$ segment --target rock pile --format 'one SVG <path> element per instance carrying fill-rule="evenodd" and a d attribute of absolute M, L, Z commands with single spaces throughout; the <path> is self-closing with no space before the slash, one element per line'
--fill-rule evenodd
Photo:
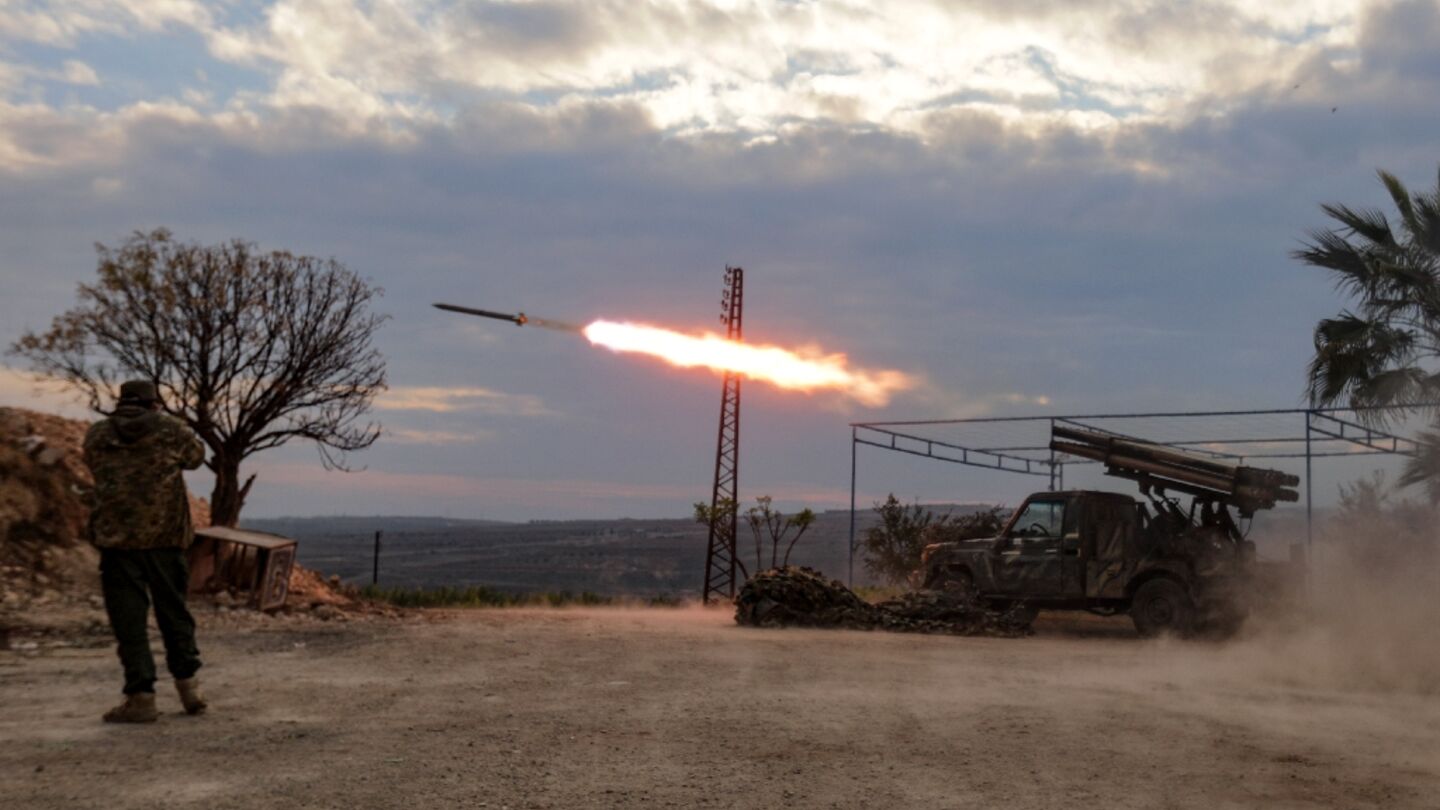
<path fill-rule="evenodd" d="M 1029 634 L 1033 613 L 1020 607 L 999 612 L 939 591 L 911 592 L 898 599 L 874 604 L 867 602 L 841 583 L 809 568 L 789 566 L 760 572 L 745 583 L 736 598 L 736 622 L 742 625 L 762 627 L 803 626 L 987 636 L 1016 637 Z"/>
<path fill-rule="evenodd" d="M 338 576 L 333 575 L 327 578 L 318 573 L 297 564 L 292 568 L 286 605 L 282 611 L 289 614 L 306 613 L 311 617 L 325 621 L 342 621 L 362 617 L 397 617 L 405 615 L 404 611 L 385 604 L 360 598 L 354 587 L 343 584 Z"/>
<path fill-rule="evenodd" d="M 191 598 L 192 609 L 204 626 L 247 626 L 279 622 L 348 622 L 412 617 L 412 613 L 383 603 L 347 596 L 348 587 L 325 579 L 314 572 L 297 566 L 292 575 L 292 583 L 298 577 L 318 583 L 318 587 L 310 586 L 301 591 L 291 591 L 284 606 L 278 610 L 267 613 L 253 609 L 248 602 L 248 594 L 224 590 Z"/>
<path fill-rule="evenodd" d="M 99 592 L 98 553 L 84 540 L 89 511 L 84 498 L 91 487 L 91 478 L 81 459 L 81 446 L 88 423 L 12 408 L 0 408 L 0 647 L 6 628 L 39 609 L 84 603 Z"/>

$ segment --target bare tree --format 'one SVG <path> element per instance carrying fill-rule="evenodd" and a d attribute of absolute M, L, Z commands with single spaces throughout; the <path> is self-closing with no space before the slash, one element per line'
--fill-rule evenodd
<path fill-rule="evenodd" d="M 791 552 L 796 544 L 817 518 L 812 509 L 806 508 L 795 514 L 788 516 L 773 507 L 771 495 L 757 497 L 757 505 L 747 510 L 744 516 L 755 538 L 756 570 L 787 566 Z M 768 567 L 764 565 L 763 547 L 765 539 L 770 542 L 770 559 Z M 783 557 L 778 553 L 782 543 L 789 537 Z"/>
<path fill-rule="evenodd" d="M 206 464 L 216 476 L 210 504 L 215 524 L 235 526 L 256 476 L 241 480 L 240 464 L 252 455 L 299 438 L 316 444 L 326 469 L 346 469 L 345 454 L 372 446 L 381 428 L 364 418 L 376 395 L 385 388 L 385 361 L 370 341 L 386 318 L 369 310 L 381 292 L 336 261 L 282 252 L 259 253 L 254 245 L 239 240 L 211 246 L 179 242 L 162 229 L 135 233 L 117 249 L 98 244 L 97 281 L 79 286 L 78 305 L 55 318 L 47 332 L 23 334 L 10 351 L 28 360 L 36 372 L 65 381 L 87 395 L 91 409 L 103 413 L 120 381 L 135 377 L 151 379 L 162 392 L 165 410 L 189 423 L 211 451 Z"/>
<path fill-rule="evenodd" d="M 808 507 L 789 517 L 773 507 L 773 498 L 767 495 L 758 497 L 756 506 L 745 511 L 744 517 L 753 535 L 755 543 L 755 571 L 787 565 L 794 547 L 816 520 L 816 514 Z M 737 510 L 736 502 L 723 498 L 714 508 L 702 502 L 694 503 L 694 520 L 703 525 L 709 525 L 716 519 L 726 519 Z M 738 546 L 732 551 L 742 575 L 747 579 L 751 576 L 740 555 Z M 765 562 L 764 545 L 768 539 L 770 558 L 768 567 Z M 784 554 L 779 553 L 784 543 Z"/>

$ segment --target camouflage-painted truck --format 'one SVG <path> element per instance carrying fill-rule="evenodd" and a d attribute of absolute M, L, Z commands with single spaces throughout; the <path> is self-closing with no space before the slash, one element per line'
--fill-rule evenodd
<path fill-rule="evenodd" d="M 1244 538 L 1232 510 L 1244 519 L 1281 501 L 1297 501 L 1298 478 L 1279 471 L 1231 465 L 1215 459 L 1102 431 L 1055 426 L 1050 447 L 1057 452 L 1102 463 L 1107 474 L 1135 481 L 1148 502 L 1105 491 L 1038 492 L 1025 500 L 998 537 L 933 544 L 924 549 L 920 574 L 925 587 L 948 591 L 1033 618 L 1040 609 L 1086 610 L 1108 616 L 1128 612 L 1141 635 L 1233 632 L 1245 619 L 1256 589 L 1254 544 Z M 1188 505 L 1169 494 L 1173 492 L 1190 497 Z"/>

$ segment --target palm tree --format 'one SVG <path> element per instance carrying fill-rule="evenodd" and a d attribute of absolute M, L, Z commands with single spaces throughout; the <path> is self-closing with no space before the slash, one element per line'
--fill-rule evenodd
<path fill-rule="evenodd" d="M 1440 432 L 1426 431 L 1420 433 L 1416 439 L 1418 450 L 1415 456 L 1408 460 L 1404 471 L 1398 480 L 1402 486 L 1420 485 L 1424 487 L 1427 496 L 1431 503 L 1440 504 Z"/>
<path fill-rule="evenodd" d="M 1396 208 L 1395 222 L 1378 209 L 1354 209 L 1340 204 L 1322 204 L 1322 209 L 1340 227 L 1310 231 L 1309 240 L 1291 255 L 1298 260 L 1330 271 L 1340 291 L 1355 300 L 1354 308 L 1320 321 L 1314 332 L 1315 354 L 1308 368 L 1310 399 L 1317 404 L 1388 409 L 1365 411 L 1369 420 L 1383 424 L 1395 415 L 1421 411 L 1430 414 L 1440 429 L 1440 346 L 1440 176 L 1433 192 L 1412 194 L 1396 176 L 1382 170 L 1378 173 Z M 1420 434 L 1421 452 L 1409 461 L 1401 483 L 1425 485 L 1430 496 L 1440 503 L 1440 431 Z"/>

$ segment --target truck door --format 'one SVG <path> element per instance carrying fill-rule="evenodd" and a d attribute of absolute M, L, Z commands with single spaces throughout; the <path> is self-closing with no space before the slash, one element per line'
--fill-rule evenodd
<path fill-rule="evenodd" d="M 1085 596 L 1086 580 L 1086 563 L 1093 550 L 1092 533 L 1088 532 L 1086 517 L 1089 506 L 1082 497 L 1075 497 L 1066 502 L 1062 525 L 1062 534 L 1059 544 L 1060 582 L 1055 595 L 1068 598 L 1079 598 Z"/>
<path fill-rule="evenodd" d="M 1003 594 L 1021 597 L 1047 598 L 1061 595 L 1063 574 L 1061 548 L 1065 525 L 1066 502 L 1062 497 L 1029 500 L 1010 525 L 996 559 L 997 588 Z"/>
<path fill-rule="evenodd" d="M 1091 512 L 1088 522 L 1094 534 L 1093 551 L 1086 563 L 1086 576 L 1085 595 L 1092 598 L 1122 598 L 1133 571 L 1135 560 L 1134 535 L 1137 530 L 1139 515 L 1135 504 L 1121 501 L 1097 500 L 1089 505 Z"/>

